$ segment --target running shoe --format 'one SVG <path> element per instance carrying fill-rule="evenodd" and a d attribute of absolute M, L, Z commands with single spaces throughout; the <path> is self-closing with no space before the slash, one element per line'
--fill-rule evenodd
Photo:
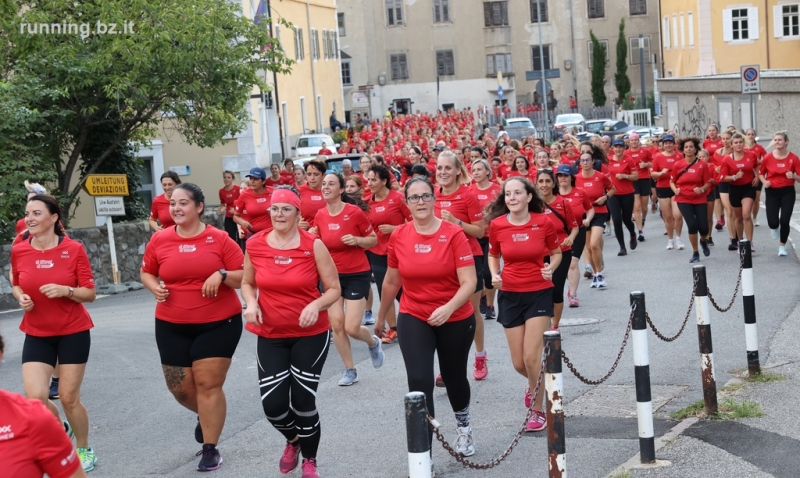
<path fill-rule="evenodd" d="M 84 472 L 92 471 L 95 467 L 97 460 L 97 458 L 92 448 L 92 447 L 85 448 L 79 447 L 77 450 L 78 457 L 80 461 L 83 468 Z"/>
<path fill-rule="evenodd" d="M 579 307 L 579 301 L 576 295 L 568 295 L 568 300 L 569 306 L 570 308 L 574 308 Z"/>
<path fill-rule="evenodd" d="M 315 458 L 309 458 L 303 460 L 301 470 L 302 470 L 302 474 L 301 478 L 320 478 L 320 476 L 317 472 L 317 464 Z"/>
<path fill-rule="evenodd" d="M 350 386 L 359 381 L 356 369 L 348 369 L 346 368 L 342 374 L 342 378 L 338 382 L 338 386 Z"/>
<path fill-rule="evenodd" d="M 707 242 L 708 246 L 712 247 L 715 246 L 713 239 L 711 235 L 710 234 L 707 238 Z"/>
<path fill-rule="evenodd" d="M 595 276 L 594 274 L 592 283 L 590 287 L 591 288 L 597 288 L 598 286 L 598 279 L 596 274 Z"/>
<path fill-rule="evenodd" d="M 710 250 L 708 246 L 710 246 L 709 245 L 706 240 L 700 240 L 700 244 L 704 255 L 706 257 L 710 256 L 711 251 Z"/>
<path fill-rule="evenodd" d="M 487 313 L 484 318 L 486 319 L 484 320 L 495 320 L 496 318 L 496 312 L 494 307 L 493 306 L 489 306 L 488 308 L 487 306 Z"/>
<path fill-rule="evenodd" d="M 770 233 L 773 240 L 778 240 L 779 238 L 779 229 L 770 229 Z M 51 384 L 51 394 L 52 392 L 52 382 Z"/>
<path fill-rule="evenodd" d="M 537 432 L 542 431 L 546 429 L 546 418 L 545 414 L 539 411 L 534 410 L 531 418 L 526 425 L 525 432 Z"/>
<path fill-rule="evenodd" d="M 604 236 L 610 236 L 612 233 L 612 229 L 607 223 L 604 228 Z"/>
<path fill-rule="evenodd" d="M 51 378 L 49 389 L 49 394 L 48 399 L 53 400 L 59 399 L 59 380 L 54 378 Z"/>
<path fill-rule="evenodd" d="M 631 235 L 629 245 L 631 249 L 631 250 L 635 250 L 638 244 L 637 238 L 636 235 Z"/>
<path fill-rule="evenodd" d="M 736 239 L 731 239 L 728 249 L 730 251 L 737 251 L 738 249 L 738 240 Z"/>
<path fill-rule="evenodd" d="M 723 216 L 720 218 L 719 218 L 715 226 L 716 230 L 722 230 L 722 229 L 725 225 L 725 217 Z"/>
<path fill-rule="evenodd" d="M 63 426 L 64 426 L 65 432 L 71 440 L 73 440 L 75 436 L 72 428 L 68 422 L 67 420 L 62 420 Z"/>
<path fill-rule="evenodd" d="M 591 265 L 586 264 L 585 267 L 584 277 L 588 279 L 593 278 L 594 274 Z"/>
<path fill-rule="evenodd" d="M 526 408 L 530 408 L 532 404 L 533 397 L 529 385 L 526 385 L 524 396 L 524 403 Z"/>
<path fill-rule="evenodd" d="M 204 443 L 204 439 L 201 424 L 199 420 L 199 415 L 197 418 L 197 423 L 194 431 L 194 435 L 195 439 L 199 444 L 203 444 Z"/>
<path fill-rule="evenodd" d="M 386 330 L 383 335 L 382 342 L 385 344 L 390 344 L 396 342 L 397 340 L 398 335 L 396 330 L 390 328 L 390 329 Z"/>
<path fill-rule="evenodd" d="M 658 205 L 657 201 L 652 201 L 651 204 L 651 212 L 653 215 L 656 211 L 657 212 L 659 206 Z"/>
<path fill-rule="evenodd" d="M 607 286 L 607 284 L 602 273 L 598 273 L 597 276 L 597 288 L 600 289 L 605 289 Z"/>
<path fill-rule="evenodd" d="M 442 377 L 441 373 L 437 375 L 435 379 L 435 386 L 440 388 L 445 387 L 445 384 L 442 378 Z"/>
<path fill-rule="evenodd" d="M 667 243 L 666 250 L 673 250 L 674 248 L 674 241 L 671 239 L 669 239 Z"/>
<path fill-rule="evenodd" d="M 639 231 L 638 238 L 638 242 L 645 242 L 645 238 L 642 231 Z"/>
<path fill-rule="evenodd" d="M 676 236 L 675 239 L 675 245 L 678 250 L 684 250 L 685 248 L 685 246 L 680 237 L 681 236 Z"/>
<path fill-rule="evenodd" d="M 488 375 L 489 371 L 488 370 L 487 361 L 488 357 L 485 350 L 483 356 L 475 356 L 474 370 L 473 375 L 476 380 L 481 380 L 485 379 Z"/>
<path fill-rule="evenodd" d="M 197 471 L 205 472 L 206 471 L 213 471 L 219 469 L 223 461 L 219 452 L 215 445 L 211 444 L 204 444 L 203 449 L 196 454 L 196 456 L 201 456 L 201 459 L 197 467 Z"/>
<path fill-rule="evenodd" d="M 373 316 L 372 311 L 366 311 L 364 315 L 363 324 L 364 325 L 373 325 L 375 324 L 375 320 Z"/>
<path fill-rule="evenodd" d="M 620 256 L 627 256 L 627 250 L 625 248 L 621 248 L 617 255 Z"/>
<path fill-rule="evenodd" d="M 693 253 L 689 262 L 691 263 L 695 263 L 700 261 L 700 259 L 699 252 L 693 252 Z"/>
<path fill-rule="evenodd" d="M 779 246 L 778 251 L 778 256 L 787 256 L 786 246 Z"/>
<path fill-rule="evenodd" d="M 467 426 L 468 427 L 457 427 L 457 437 L 455 443 L 455 448 L 456 452 L 465 457 L 475 455 L 474 440 L 471 427 Z"/>
<path fill-rule="evenodd" d="M 380 368 L 383 364 L 385 359 L 385 355 L 382 349 L 382 340 L 374 334 L 373 337 L 376 343 L 372 346 L 368 346 L 372 362 L 373 368 Z"/>
<path fill-rule="evenodd" d="M 751 252 L 751 253 L 755 253 L 756 251 L 756 249 L 753 241 L 751 240 L 750 246 Z"/>
<path fill-rule="evenodd" d="M 487 314 L 488 309 L 486 296 L 485 295 L 480 297 L 480 310 L 481 314 L 485 317 Z"/>
<path fill-rule="evenodd" d="M 757 227 L 760 226 L 760 223 L 757 218 L 756 220 L 754 217 L 753 221 L 753 225 Z"/>
<path fill-rule="evenodd" d="M 301 448 L 298 440 L 296 443 L 287 443 L 279 462 L 280 473 L 287 474 L 297 468 Z"/>

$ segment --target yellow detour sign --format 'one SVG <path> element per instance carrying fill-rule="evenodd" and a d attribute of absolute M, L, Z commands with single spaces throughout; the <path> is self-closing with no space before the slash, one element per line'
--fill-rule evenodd
<path fill-rule="evenodd" d="M 129 192 L 127 180 L 127 175 L 123 174 L 93 174 L 87 176 L 82 188 L 91 196 L 128 196 Z"/>

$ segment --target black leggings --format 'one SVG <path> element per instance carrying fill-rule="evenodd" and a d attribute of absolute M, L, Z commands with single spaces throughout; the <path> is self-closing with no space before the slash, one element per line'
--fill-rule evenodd
<path fill-rule="evenodd" d="M 269 422 L 290 441 L 298 437 L 303 458 L 316 458 L 321 432 L 319 415 L 316 406 L 316 392 L 329 349 L 331 332 L 326 331 L 317 335 L 305 337 L 274 339 L 258 337 L 257 346 L 257 361 L 260 393 L 264 412 Z"/>
<path fill-rule="evenodd" d="M 780 244 L 786 244 L 790 230 L 790 224 L 792 213 L 796 198 L 796 193 L 793 186 L 778 188 L 765 188 L 766 194 L 765 200 L 767 220 L 769 228 L 774 229 L 780 228 Z"/>
<path fill-rule="evenodd" d="M 483 268 L 483 278 L 484 288 L 489 290 L 494 289 L 492 282 L 492 278 L 491 273 L 488 266 L 489 248 L 489 237 L 478 238 L 479 245 L 480 244 L 483 251 L 483 257 L 486 258 L 486 262 Z"/>
<path fill-rule="evenodd" d="M 372 273 L 375 279 L 376 287 L 378 292 L 379 300 L 382 296 L 382 288 L 388 268 L 388 256 L 375 254 L 370 251 L 365 251 L 370 264 Z M 400 288 L 395 299 L 399 301 L 402 295 L 402 288 Z"/>
<path fill-rule="evenodd" d="M 700 233 L 701 238 L 705 238 L 709 234 L 708 226 L 707 203 L 697 204 L 677 203 L 680 212 L 687 227 L 688 232 L 690 235 Z"/>
<path fill-rule="evenodd" d="M 553 272 L 552 281 L 554 285 L 553 290 L 553 304 L 560 304 L 564 302 L 564 288 L 572 258 L 572 250 L 568 251 L 562 251 L 562 258 L 560 263 L 556 270 Z M 549 264 L 549 256 L 545 258 L 545 262 Z"/>
<path fill-rule="evenodd" d="M 608 208 L 611 214 L 615 232 L 616 238 L 619 244 L 620 248 L 626 248 L 623 234 L 622 225 L 624 223 L 631 236 L 635 236 L 635 227 L 631 219 L 633 212 L 635 198 L 635 194 L 616 195 L 609 198 L 607 202 Z"/>
<path fill-rule="evenodd" d="M 470 386 L 467 376 L 467 368 L 469 352 L 474 336 L 476 320 L 474 315 L 462 321 L 449 322 L 437 327 L 430 326 L 426 321 L 402 312 L 398 316 L 398 331 L 399 343 L 405 365 L 409 391 L 417 391 L 425 393 L 428 411 L 431 416 L 436 417 L 433 398 L 434 380 L 434 367 L 433 360 L 435 351 L 438 356 L 440 370 L 453 411 L 462 411 L 470 405 Z"/>

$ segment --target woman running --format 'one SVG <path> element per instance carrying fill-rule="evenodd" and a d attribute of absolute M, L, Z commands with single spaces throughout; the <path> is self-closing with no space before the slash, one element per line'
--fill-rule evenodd
<path fill-rule="evenodd" d="M 364 189 L 362 178 L 357 175 L 351 174 L 349 178 L 346 181 L 345 190 L 346 194 L 354 198 L 362 198 Z"/>
<path fill-rule="evenodd" d="M 409 391 L 425 392 L 427 407 L 430 415 L 436 417 L 434 397 L 434 352 L 438 355 L 439 367 L 457 423 L 456 453 L 469 457 L 475 453 L 474 440 L 470 424 L 470 386 L 467 376 L 469 352 L 475 332 L 475 319 L 474 310 L 469 300 L 476 288 L 477 280 L 471 245 L 462 227 L 437 217 L 434 213 L 435 194 L 433 185 L 425 179 L 410 179 L 406 186 L 404 195 L 414 220 L 400 226 L 392 233 L 388 247 L 388 269 L 384 280 L 381 304 L 376 327 L 380 330 L 398 292 L 403 287 L 398 319 L 399 343 L 405 365 Z"/>
<path fill-rule="evenodd" d="M 586 242 L 587 246 L 585 250 L 592 276 L 592 288 L 605 289 L 607 286 L 602 269 L 603 262 L 601 242 L 608 216 L 608 209 L 606 203 L 615 193 L 615 189 L 610 179 L 604 174 L 594 169 L 593 164 L 595 160 L 591 153 L 585 152 L 580 154 L 579 159 L 580 171 L 576 177 L 575 185 L 586 193 L 594 208 L 594 214 L 587 226 Z"/>
<path fill-rule="evenodd" d="M 295 182 L 294 185 L 297 188 L 301 187 L 306 184 L 306 177 L 304 168 L 298 165 L 293 167 L 294 177 Z"/>
<path fill-rule="evenodd" d="M 651 188 L 652 180 L 650 174 L 650 169 L 652 165 L 652 155 L 648 149 L 642 147 L 639 135 L 634 132 L 629 135 L 629 148 L 625 153 L 628 158 L 637 168 L 638 174 L 638 178 L 634 185 L 635 192 L 634 211 L 635 220 L 638 231 L 637 242 L 644 242 L 645 240 L 643 233 L 648 207 L 648 201 L 651 195 Z"/>
<path fill-rule="evenodd" d="M 756 156 L 759 165 L 760 165 L 767 153 L 764 147 L 758 144 L 755 130 L 751 128 L 746 130 L 745 135 L 745 149 L 751 152 Z M 753 206 L 752 217 L 754 226 L 760 226 L 757 218 L 760 208 L 761 191 L 763 190 L 763 184 L 759 181 L 756 187 L 756 195 Z"/>
<path fill-rule="evenodd" d="M 681 139 L 678 149 L 683 154 L 684 159 L 676 161 L 670 176 L 670 187 L 674 194 L 675 202 L 686 223 L 690 242 L 693 252 L 690 263 L 699 262 L 700 258 L 698 250 L 698 231 L 700 235 L 700 243 L 704 256 L 708 257 L 711 253 L 706 240 L 708 233 L 708 205 L 707 197 L 714 184 L 712 179 L 713 175 L 713 167 L 706 162 L 700 160 L 697 153 L 700 151 L 701 143 L 699 139 L 695 137 Z"/>
<path fill-rule="evenodd" d="M 327 166 L 324 160 L 320 159 L 315 159 L 306 163 L 304 167 L 306 179 L 306 184 L 297 188 L 301 198 L 301 214 L 302 218 L 299 224 L 300 228 L 306 231 L 310 228 L 314 226 L 314 221 L 317 211 L 325 207 L 326 203 L 323 197 L 321 190 L 322 181 L 327 170 Z"/>
<path fill-rule="evenodd" d="M 521 178 L 510 178 L 503 186 L 503 196 L 497 198 L 490 207 L 488 214 L 490 221 L 490 246 L 489 267 L 492 274 L 494 286 L 499 289 L 498 300 L 499 313 L 498 320 L 504 327 L 514 369 L 529 380 L 524 395 L 525 407 L 534 409 L 525 431 L 535 432 L 546 429 L 546 417 L 542 410 L 543 394 L 539 394 L 535 404 L 530 392 L 537 387 L 541 367 L 543 344 L 543 333 L 548 329 L 553 312 L 553 285 L 552 278 L 562 259 L 558 236 L 552 222 L 544 214 L 546 206 L 530 182 Z M 500 267 L 501 256 L 504 262 L 501 274 Z M 544 259 L 549 256 L 549 265 Z"/>
<path fill-rule="evenodd" d="M 614 232 L 620 248 L 617 256 L 627 256 L 627 251 L 624 240 L 623 222 L 631 237 L 629 242 L 631 250 L 635 250 L 638 243 L 635 227 L 632 220 L 635 200 L 635 184 L 638 179 L 638 165 L 634 163 L 626 153 L 624 140 L 616 139 L 612 141 L 613 155 L 609 157 L 608 167 L 610 172 L 609 176 L 616 192 L 608 201 L 608 206 L 614 226 Z"/>
<path fill-rule="evenodd" d="M 766 214 L 772 238 L 779 241 L 778 256 L 787 256 L 785 245 L 789 236 L 791 218 L 796 198 L 794 183 L 800 181 L 800 158 L 787 150 L 789 140 L 787 131 L 780 131 L 775 133 L 771 144 L 775 149 L 764 157 L 758 176 L 766 189 Z"/>
<path fill-rule="evenodd" d="M 682 155 L 675 150 L 675 137 L 669 134 L 662 136 L 663 151 L 654 156 L 651 177 L 656 180 L 657 195 L 662 216 L 668 237 L 667 250 L 683 250 L 685 247 L 680 237 L 682 229 L 682 219 L 679 211 L 673 200 L 674 193 L 670 186 L 671 174 L 675 164 L 682 160 Z"/>
<path fill-rule="evenodd" d="M 365 213 L 369 209 L 359 198 L 358 202 L 345 194 L 344 188 L 345 182 L 342 175 L 331 173 L 325 176 L 322 183 L 322 192 L 327 207 L 318 210 L 314 219 L 314 226 L 308 232 L 318 235 L 332 257 L 337 270 L 341 292 L 341 297 L 328 309 L 328 317 L 333 331 L 334 343 L 345 366 L 342 376 L 338 383 L 341 386 L 349 386 L 359 381 L 352 355 L 350 337 L 368 344 L 373 366 L 377 368 L 383 364 L 384 358 L 380 338 L 371 334 L 368 328 L 361 325 L 371 284 L 370 279 L 370 265 L 364 250 L 377 244 L 377 238 L 373 227 Z"/>
<path fill-rule="evenodd" d="M 752 212 L 757 182 L 758 162 L 756 157 L 753 153 L 746 151 L 744 147 L 745 143 L 743 135 L 736 133 L 731 136 L 732 151 L 731 155 L 724 158 L 721 168 L 722 181 L 729 183 L 729 199 L 735 221 L 734 228 L 736 237 L 729 247 L 729 251 L 738 249 L 738 241 L 747 237 L 750 241 L 751 252 L 756 252 L 753 242 L 753 231 Z M 733 250 L 730 246 L 736 246 Z"/>
<path fill-rule="evenodd" d="M 706 201 L 707 217 L 707 235 L 700 238 L 705 240 L 708 246 L 714 246 L 712 235 L 713 231 L 713 217 L 716 203 L 719 199 L 719 186 L 717 182 L 714 178 L 716 177 L 716 166 L 711 160 L 711 156 L 708 151 L 704 149 L 701 149 L 696 152 L 699 161 L 705 162 L 708 166 L 712 175 L 712 186 L 708 192 Z"/>
<path fill-rule="evenodd" d="M 571 166 L 563 164 L 558 166 L 556 177 L 558 182 L 559 194 L 572 208 L 573 216 L 579 224 L 579 230 L 572 245 L 572 250 L 568 276 L 568 302 L 570 307 L 579 307 L 579 301 L 577 295 L 577 291 L 580 279 L 579 262 L 585 248 L 587 235 L 587 231 L 594 217 L 595 212 L 591 201 L 586 193 L 581 189 L 575 187 L 575 173 Z"/>
<path fill-rule="evenodd" d="M 572 252 L 572 246 L 579 232 L 579 227 L 569 202 L 559 195 L 555 178 L 551 170 L 547 169 L 538 171 L 536 184 L 539 194 L 545 206 L 544 214 L 551 220 L 556 231 L 562 256 L 559 266 L 553 270 L 552 280 L 553 284 L 553 299 L 554 307 L 552 325 L 552 330 L 557 330 L 562 316 L 564 304 L 564 288 L 571 262 Z"/>
<path fill-rule="evenodd" d="M 249 187 L 241 192 L 239 199 L 235 203 L 234 221 L 245 231 L 247 238 L 256 233 L 268 229 L 272 227 L 269 211 L 269 200 L 273 188 L 266 185 L 266 172 L 261 168 L 256 167 L 251 169 L 247 175 Z"/>
<path fill-rule="evenodd" d="M 197 455 L 201 457 L 197 471 L 217 470 L 223 462 L 217 446 L 225 421 L 227 408 L 223 385 L 242 332 L 241 303 L 235 290 L 241 286 L 243 255 L 239 246 L 222 231 L 203 223 L 200 219 L 204 211 L 205 199 L 202 190 L 193 183 L 184 183 L 173 189 L 170 212 L 177 225 L 153 235 L 145 250 L 140 276 L 143 284 L 156 297 L 155 322 L 155 335 L 167 388 L 179 404 L 199 415 L 194 437 L 204 447 Z"/>
<path fill-rule="evenodd" d="M 267 187 L 272 188 L 277 187 L 275 186 L 286 184 L 284 177 L 281 173 L 280 165 L 276 164 L 272 164 L 270 167 L 270 176 L 265 179 L 265 183 Z"/>
<path fill-rule="evenodd" d="M 484 211 L 487 206 L 499 195 L 502 189 L 496 182 L 492 181 L 492 172 L 485 158 L 479 157 L 473 160 L 472 167 L 472 176 L 474 181 L 470 186 Z M 496 316 L 495 306 L 494 308 L 496 290 L 491 284 L 491 276 L 487 267 L 485 267 L 483 272 L 484 290 L 480 300 L 480 306 L 481 314 L 488 320 L 494 320 Z M 484 257 L 488 257 L 488 227 L 485 227 L 484 237 L 477 239 L 480 245 L 484 255 Z"/>
<path fill-rule="evenodd" d="M 513 166 L 511 170 L 506 174 L 506 179 L 513 177 L 523 177 L 530 180 L 531 178 L 529 167 L 530 168 L 528 159 L 523 155 L 518 155 L 514 160 Z"/>
<path fill-rule="evenodd" d="M 247 330 L 257 335 L 257 359 L 259 386 L 263 409 L 268 421 L 286 438 L 287 442 L 279 462 L 280 472 L 286 474 L 297 468 L 299 454 L 303 455 L 302 478 L 319 478 L 316 458 L 320 440 L 320 419 L 316 403 L 316 392 L 329 349 L 331 334 L 327 310 L 342 296 L 337 271 L 330 254 L 320 239 L 299 228 L 301 201 L 296 189 L 280 185 L 272 194 L 270 210 L 274 229 L 256 234 L 248 245 L 242 282 L 242 295 L 246 303 Z M 325 292 L 320 294 L 319 283 Z"/>
<path fill-rule="evenodd" d="M 738 246 L 734 225 L 733 213 L 729 194 L 730 186 L 729 182 L 719 181 L 719 192 L 721 207 L 722 209 L 718 215 L 718 220 L 715 226 L 715 230 L 721 230 L 726 224 L 725 218 L 727 217 L 727 227 L 730 238 L 728 249 L 732 251 L 738 250 Z M 727 157 L 733 153 L 732 144 L 732 132 L 726 131 L 719 135 L 723 145 L 715 151 L 712 156 L 712 162 L 716 165 L 715 172 L 717 177 L 722 174 L 722 165 Z"/>
<path fill-rule="evenodd" d="M 90 350 L 90 333 L 93 323 L 83 303 L 94 301 L 96 297 L 95 286 L 91 266 L 83 245 L 66 237 L 60 223 L 62 209 L 53 197 L 37 193 L 27 201 L 25 220 L 30 237 L 13 246 L 11 253 L 13 295 L 24 312 L 19 329 L 26 334 L 22 352 L 22 375 L 25 394 L 29 399 L 39 400 L 61 421 L 59 409 L 48 399 L 51 377 L 58 362 L 60 371 L 59 386 L 60 400 L 67 420 L 63 422 L 66 433 L 76 438 L 78 459 L 84 471 L 93 471 L 97 460 L 94 450 L 89 444 L 89 414 L 79 398 Z"/>
<path fill-rule="evenodd" d="M 153 231 L 158 231 L 175 225 L 169 211 L 170 205 L 170 200 L 172 191 L 177 185 L 182 184 L 178 174 L 173 171 L 167 171 L 161 175 L 160 180 L 164 193 L 155 197 L 152 202 L 149 223 Z"/>
<path fill-rule="evenodd" d="M 235 209 L 235 203 L 240 196 L 241 192 L 240 187 L 234 183 L 235 176 L 232 171 L 224 171 L 223 176 L 224 187 L 219 190 L 220 207 L 218 210 L 218 215 L 225 214 L 224 225 L 224 229 L 231 239 L 238 243 L 238 234 L 237 225 L 234 221 Z"/>
<path fill-rule="evenodd" d="M 537 171 L 546 170 L 552 170 L 552 165 L 549 154 L 546 150 L 541 149 L 535 153 L 534 160 L 534 167 Z"/>

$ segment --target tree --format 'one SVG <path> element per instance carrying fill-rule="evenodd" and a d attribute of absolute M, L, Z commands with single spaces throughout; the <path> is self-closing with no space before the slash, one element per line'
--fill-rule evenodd
<path fill-rule="evenodd" d="M 627 45 L 627 41 L 625 35 L 625 20 L 622 18 L 619 25 L 619 35 L 616 47 L 616 70 L 614 78 L 618 101 L 621 104 L 631 90 L 631 83 L 627 73 L 627 58 L 628 54 Z"/>
<path fill-rule="evenodd" d="M 101 171 L 104 163 L 111 160 L 116 150 L 129 142 L 147 143 L 163 126 L 173 129 L 189 143 L 211 148 L 228 135 L 242 131 L 250 120 L 249 99 L 255 85 L 266 91 L 264 70 L 285 74 L 290 72 L 293 61 L 288 59 L 276 39 L 271 37 L 267 29 L 242 15 L 241 4 L 223 0 L 194 0 L 190 2 L 165 2 L 161 0 L 110 0 L 79 2 L 68 0 L 1 0 L 0 10 L 0 77 L 6 78 L 17 95 L 17 105 L 39 113 L 48 123 L 37 123 L 37 132 L 46 135 L 46 146 L 39 158 L 50 163 L 65 211 L 72 207 L 86 175 Z M 33 85 L 52 93 L 45 101 L 39 92 L 24 85 Z M 86 151 L 93 144 L 106 146 L 100 151 Z M 286 20 L 276 19 L 280 24 L 293 28 Z"/>
<path fill-rule="evenodd" d="M 604 106 L 607 100 L 604 88 L 606 83 L 605 74 L 608 62 L 606 57 L 607 50 L 604 44 L 600 43 L 592 31 L 590 29 L 590 35 L 592 46 L 591 88 L 593 103 L 596 106 Z"/>

